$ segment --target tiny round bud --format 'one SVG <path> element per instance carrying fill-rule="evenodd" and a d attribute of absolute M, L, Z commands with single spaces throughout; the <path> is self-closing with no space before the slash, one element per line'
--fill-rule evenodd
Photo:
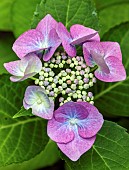
<path fill-rule="evenodd" d="M 75 78 L 74 82 L 76 85 L 80 82 L 76 79 Z"/>
<path fill-rule="evenodd" d="M 64 60 L 63 59 L 62 64 L 65 64 L 67 62 Z"/>
<path fill-rule="evenodd" d="M 70 66 L 72 69 L 74 67 L 74 63 L 71 63 Z"/>
<path fill-rule="evenodd" d="M 92 98 L 93 94 L 92 92 L 88 92 L 88 97 Z"/>
<path fill-rule="evenodd" d="M 83 89 L 83 86 L 80 86 L 78 87 L 80 91 L 81 90 Z"/>
<path fill-rule="evenodd" d="M 92 82 L 95 83 L 96 83 L 96 79 L 97 78 L 93 77 Z"/>
<path fill-rule="evenodd" d="M 43 85 L 43 81 L 40 81 L 39 84 L 39 86 L 42 86 Z"/>
<path fill-rule="evenodd" d="M 50 66 L 50 68 L 53 68 L 54 66 L 55 65 L 51 63 Z"/>
<path fill-rule="evenodd" d="M 45 90 L 48 95 L 50 93 L 49 90 Z"/>
<path fill-rule="evenodd" d="M 79 90 L 76 91 L 77 94 L 81 94 L 81 91 Z"/>
<path fill-rule="evenodd" d="M 71 84 L 71 80 L 67 80 L 66 82 L 67 84 Z"/>
<path fill-rule="evenodd" d="M 76 90 L 76 84 L 72 84 L 71 87 L 73 90 Z"/>
<path fill-rule="evenodd" d="M 44 76 L 39 76 L 39 80 L 43 80 L 44 78 Z"/>
<path fill-rule="evenodd" d="M 39 84 L 39 79 L 36 79 L 35 82 L 36 85 Z"/>
<path fill-rule="evenodd" d="M 82 96 L 83 95 L 79 94 L 77 95 L 80 100 L 82 97 Z"/>
<path fill-rule="evenodd" d="M 44 75 L 44 71 L 40 71 L 39 74 L 39 75 L 43 76 L 41 75 Z"/>
<path fill-rule="evenodd" d="M 77 71 L 80 71 L 81 70 L 81 66 L 76 66 Z"/>
<path fill-rule="evenodd" d="M 48 63 L 45 62 L 44 65 L 46 68 L 48 65 Z"/>
<path fill-rule="evenodd" d="M 76 75 L 80 75 L 79 71 L 76 71 Z"/>
<path fill-rule="evenodd" d="M 84 69 L 83 71 L 82 69 L 80 72 L 80 75 L 84 75 L 85 73 Z"/>
<path fill-rule="evenodd" d="M 93 105 L 94 105 L 94 101 L 90 101 L 89 103 Z"/>
<path fill-rule="evenodd" d="M 71 97 L 69 97 L 68 96 L 67 101 L 71 101 Z"/>
<path fill-rule="evenodd" d="M 81 102 L 82 100 L 83 99 L 78 99 L 77 102 Z"/>
<path fill-rule="evenodd" d="M 44 73 L 44 77 L 48 77 L 48 73 Z"/>
<path fill-rule="evenodd" d="M 79 85 L 83 85 L 85 83 L 81 80 L 79 80 Z"/>
<path fill-rule="evenodd" d="M 62 85 L 63 88 L 66 88 L 67 86 L 66 82 L 65 84 L 64 82 Z"/>
<path fill-rule="evenodd" d="M 84 74 L 84 77 L 87 78 L 90 76 L 88 74 Z"/>
<path fill-rule="evenodd" d="M 68 93 L 68 96 L 71 96 L 69 97 L 73 96 L 73 93 Z"/>
<path fill-rule="evenodd" d="M 56 64 L 54 64 L 54 68 L 58 68 L 58 65 Z"/>
<path fill-rule="evenodd" d="M 71 64 L 71 59 L 69 58 L 66 62 L 67 64 Z"/>
<path fill-rule="evenodd" d="M 90 98 L 88 97 L 87 96 L 86 101 L 90 101 Z"/>
<path fill-rule="evenodd" d="M 71 74 L 75 75 L 77 73 L 75 71 L 71 71 Z"/>
<path fill-rule="evenodd" d="M 49 77 L 48 81 L 49 79 L 49 82 L 51 82 L 53 81 L 53 77 Z"/>
<path fill-rule="evenodd" d="M 62 91 L 63 90 L 62 86 L 58 86 L 59 91 Z"/>
<path fill-rule="evenodd" d="M 87 78 L 85 78 L 83 79 L 84 83 L 88 83 L 89 81 L 89 79 Z"/>
<path fill-rule="evenodd" d="M 49 94 L 49 96 L 54 96 L 54 91 L 51 91 Z"/>
<path fill-rule="evenodd" d="M 60 82 L 58 83 L 62 85 L 63 81 L 61 78 L 58 82 Z"/>
<path fill-rule="evenodd" d="M 61 56 L 59 55 L 58 54 L 57 59 L 61 59 Z"/>
<path fill-rule="evenodd" d="M 78 64 L 78 61 L 76 61 L 78 60 L 74 61 L 74 63 L 77 67 Z"/>
<path fill-rule="evenodd" d="M 54 83 L 50 86 L 53 88 L 57 87 L 56 86 L 56 84 Z"/>
<path fill-rule="evenodd" d="M 78 93 L 74 93 L 73 96 L 74 99 L 76 99 L 78 95 L 76 94 Z"/>
<path fill-rule="evenodd" d="M 61 62 L 59 65 L 59 68 L 63 68 L 63 64 Z"/>
<path fill-rule="evenodd" d="M 65 81 L 66 81 L 66 77 L 63 77 L 62 80 Z"/>
<path fill-rule="evenodd" d="M 66 91 L 64 90 L 62 90 L 62 94 L 65 95 L 66 93 Z"/>
<path fill-rule="evenodd" d="M 89 75 L 90 78 L 93 78 L 93 74 L 91 72 Z"/>
<path fill-rule="evenodd" d="M 55 58 L 52 58 L 51 61 L 53 63 L 55 63 Z"/>
<path fill-rule="evenodd" d="M 89 86 L 92 87 L 93 86 L 93 82 L 89 82 Z"/>
<path fill-rule="evenodd" d="M 66 69 L 67 74 L 68 73 L 71 73 L 71 69 Z"/>
<path fill-rule="evenodd" d="M 82 91 L 82 94 L 85 95 L 88 93 L 86 91 Z"/>
<path fill-rule="evenodd" d="M 83 78 L 81 76 L 77 76 L 77 79 L 80 80 Z"/>
<path fill-rule="evenodd" d="M 61 96 L 59 99 L 59 102 L 63 102 L 64 100 L 63 96 L 62 98 Z"/>
<path fill-rule="evenodd" d="M 50 71 L 49 74 L 49 76 L 53 77 L 55 74 L 53 71 Z"/>
<path fill-rule="evenodd" d="M 68 87 L 66 90 L 66 93 L 70 93 L 71 91 L 70 87 L 69 89 Z"/>
<path fill-rule="evenodd" d="M 44 86 L 48 86 L 49 82 L 47 81 L 45 81 L 43 82 Z"/>
<path fill-rule="evenodd" d="M 58 88 L 54 88 L 54 92 L 57 93 L 58 93 Z"/>
<path fill-rule="evenodd" d="M 84 84 L 84 89 L 88 89 L 89 88 L 89 84 Z"/>

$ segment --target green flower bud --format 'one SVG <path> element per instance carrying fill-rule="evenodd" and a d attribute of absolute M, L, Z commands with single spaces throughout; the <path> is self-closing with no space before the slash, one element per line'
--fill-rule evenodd
<path fill-rule="evenodd" d="M 59 68 L 63 68 L 63 64 L 61 62 L 59 65 Z"/>
<path fill-rule="evenodd" d="M 42 86 L 43 85 L 43 81 L 40 81 L 39 84 L 39 86 Z"/>
<path fill-rule="evenodd" d="M 39 84 L 39 79 L 36 79 L 35 82 L 36 85 Z"/>

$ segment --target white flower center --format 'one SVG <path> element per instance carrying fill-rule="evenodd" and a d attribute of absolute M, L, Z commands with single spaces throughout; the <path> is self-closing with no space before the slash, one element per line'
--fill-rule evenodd
<path fill-rule="evenodd" d="M 74 118 L 71 118 L 69 121 L 71 125 L 76 125 L 78 123 L 78 119 Z"/>

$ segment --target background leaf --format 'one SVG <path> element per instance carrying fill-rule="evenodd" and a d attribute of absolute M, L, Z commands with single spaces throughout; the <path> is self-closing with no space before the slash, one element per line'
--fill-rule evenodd
<path fill-rule="evenodd" d="M 81 1 L 73 0 L 42 0 L 40 4 L 40 5 L 37 6 L 37 9 L 35 13 L 34 12 L 34 17 L 32 25 L 33 28 L 35 28 L 38 23 L 45 15 L 49 13 L 50 14 L 58 21 L 61 22 L 69 29 L 71 25 L 76 24 L 80 24 L 96 29 L 97 31 L 99 27 L 98 24 L 98 20 L 96 10 L 94 4 L 95 3 L 91 0 L 79 0 Z"/>
<path fill-rule="evenodd" d="M 125 22 L 129 21 L 129 0 L 128 3 L 121 3 L 115 4 L 111 6 L 107 6 L 109 7 L 103 9 L 99 11 L 100 25 L 101 25 L 100 34 L 102 38 L 103 34 L 107 32 L 107 31 L 115 26 L 116 26 L 124 22 Z"/>
<path fill-rule="evenodd" d="M 3 167 L 0 168 L 0 170 L 15 170 L 13 169 L 20 170 L 34 170 L 42 167 L 42 168 L 47 166 L 51 166 L 52 165 L 59 160 L 59 155 L 58 151 L 57 146 L 54 142 L 50 141 L 50 143 L 49 141 L 44 150 L 45 151 L 43 151 L 38 155 L 32 159 L 28 161 L 26 161 L 20 164 L 14 164 Z"/>
<path fill-rule="evenodd" d="M 36 6 L 41 0 L 15 0 L 15 3 L 13 4 L 12 11 L 12 16 L 11 14 L 12 20 L 13 30 L 15 37 L 17 37 L 25 31 L 28 31 L 26 30 L 30 29 L 30 25 L 33 14 L 36 8 Z"/>
<path fill-rule="evenodd" d="M 3 66 L 4 63 L 9 62 L 14 60 L 18 60 L 18 58 L 12 50 L 12 45 L 14 41 L 15 40 L 13 35 L 12 33 L 0 32 L 0 74 L 7 73 L 8 73 Z"/>
<path fill-rule="evenodd" d="M 0 0 L 0 30 L 2 30 L 6 31 L 4 30 L 8 31 L 12 30 L 11 15 L 11 8 L 14 1 L 15 0 Z"/>
<path fill-rule="evenodd" d="M 94 86 L 95 96 L 95 104 L 99 111 L 105 115 L 111 114 L 109 115 L 125 116 L 129 116 L 129 37 L 129 23 L 125 23 L 110 30 L 105 36 L 105 39 L 103 36 L 103 40 L 107 39 L 110 41 L 117 41 L 120 43 L 122 51 L 123 57 L 123 62 L 125 66 L 127 75 L 127 77 L 125 81 L 114 83 L 106 83 L 98 81 L 97 80 L 97 84 Z"/>
<path fill-rule="evenodd" d="M 106 120 L 102 128 L 98 134 L 97 133 L 97 138 L 92 148 L 87 152 L 76 162 L 74 162 L 68 159 L 65 155 L 61 154 L 63 159 L 64 159 L 70 168 L 72 170 L 128 170 L 129 168 L 129 156 L 128 158 L 129 152 L 129 136 L 125 129 L 119 126 L 115 123 L 107 121 Z"/>
<path fill-rule="evenodd" d="M 25 89 L 28 84 L 27 84 L 23 82 L 18 83 L 14 83 L 10 82 L 9 77 L 10 76 L 1 76 L 0 79 L 0 87 L 1 85 L 0 92 L 0 166 L 3 166 L 8 165 L 12 163 L 22 162 L 31 159 L 42 151 L 46 145 L 48 141 L 48 138 L 46 130 L 46 121 L 40 118 L 36 117 L 31 118 L 31 119 L 27 117 L 25 118 L 16 119 L 12 119 L 12 117 L 15 113 L 19 111 L 20 107 L 22 106 L 22 102 L 23 96 Z"/>

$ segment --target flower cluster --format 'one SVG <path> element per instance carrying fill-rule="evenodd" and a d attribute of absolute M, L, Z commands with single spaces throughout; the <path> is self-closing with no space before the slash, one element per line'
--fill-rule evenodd
<path fill-rule="evenodd" d="M 98 32 L 90 28 L 85 27 L 82 25 L 76 24 L 71 27 L 69 33 L 63 24 L 54 20 L 51 15 L 48 14 L 41 20 L 35 29 L 28 30 L 24 33 L 14 42 L 13 49 L 14 51 L 20 59 L 20 60 L 5 63 L 4 66 L 11 75 L 10 80 L 14 82 L 22 81 L 28 78 L 34 79 L 34 84 L 30 86 L 26 89 L 23 101 L 23 105 L 26 110 L 31 108 L 33 114 L 45 119 L 48 119 L 47 132 L 49 137 L 56 142 L 61 151 L 68 156 L 71 160 L 75 161 L 79 159 L 81 155 L 91 148 L 96 138 L 96 134 L 101 129 L 104 119 L 95 106 L 93 106 L 94 102 L 94 97 L 90 87 L 92 87 L 96 82 L 96 78 L 102 81 L 109 82 L 113 82 L 125 80 L 126 74 L 122 61 L 122 56 L 119 44 L 116 42 L 100 42 L 100 38 Z M 83 49 L 83 56 L 77 56 L 76 46 L 81 46 Z M 60 50 L 56 52 L 56 49 L 62 44 L 64 51 Z"/>

